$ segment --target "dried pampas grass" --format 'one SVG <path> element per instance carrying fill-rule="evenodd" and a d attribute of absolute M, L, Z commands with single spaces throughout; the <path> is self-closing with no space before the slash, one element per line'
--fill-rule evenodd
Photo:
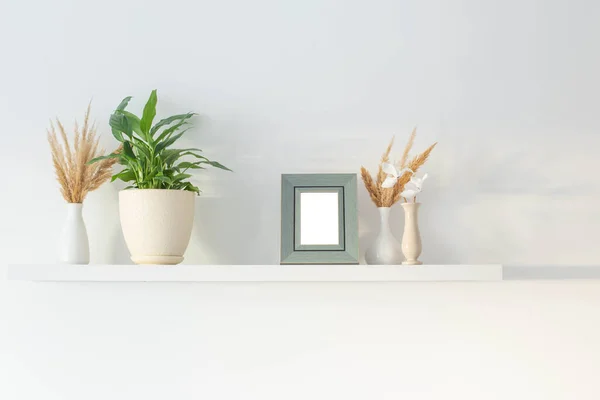
<path fill-rule="evenodd" d="M 429 147 L 422 153 L 414 157 L 406 166 L 409 169 L 413 171 L 413 173 L 409 172 L 406 172 L 402 174 L 392 189 L 393 191 L 393 199 L 391 204 L 395 204 L 396 202 L 400 200 L 400 195 L 404 190 L 405 186 L 410 180 L 413 174 L 417 172 L 420 167 L 425 164 L 431 152 L 437 144 L 437 142 Z"/>
<path fill-rule="evenodd" d="M 408 168 L 413 172 L 406 171 L 400 176 L 393 187 L 383 189 L 382 184 L 387 175 L 383 172 L 383 163 L 389 163 L 389 157 L 394 141 L 393 137 L 379 163 L 377 176 L 375 181 L 364 166 L 361 167 L 361 176 L 367 190 L 373 203 L 378 207 L 390 207 L 401 199 L 400 195 L 404 190 L 405 185 L 409 182 L 413 174 L 426 162 L 437 143 L 430 146 L 423 152 L 414 157 L 409 161 L 409 154 L 413 146 L 416 134 L 416 127 L 412 132 L 405 147 L 401 158 L 398 164 L 399 169 Z"/>
<path fill-rule="evenodd" d="M 407 163 L 409 154 L 413 146 L 416 135 L 416 127 L 415 127 L 412 132 L 406 145 L 399 163 L 399 169 L 402 169 L 407 167 Z"/>
<path fill-rule="evenodd" d="M 56 126 L 51 122 L 50 128 L 47 132 L 51 151 L 52 159 L 62 196 L 69 203 L 82 203 L 88 193 L 97 189 L 112 176 L 112 168 L 118 159 L 106 159 L 88 166 L 88 162 L 94 158 L 103 155 L 104 150 L 99 148 L 99 137 L 97 137 L 95 124 L 90 125 L 89 119 L 91 103 L 87 109 L 81 131 L 76 121 L 75 125 L 73 146 L 71 146 L 64 127 L 60 121 L 56 118 Z"/>

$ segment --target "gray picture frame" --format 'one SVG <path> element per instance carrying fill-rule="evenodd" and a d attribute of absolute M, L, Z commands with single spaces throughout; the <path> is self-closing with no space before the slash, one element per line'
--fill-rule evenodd
<path fill-rule="evenodd" d="M 358 222 L 357 209 L 357 174 L 283 174 L 281 184 L 281 243 L 280 264 L 358 264 L 359 256 Z M 317 192 L 337 192 L 339 201 L 339 244 L 333 245 L 301 245 L 300 240 L 300 197 L 301 193 L 310 191 Z"/>

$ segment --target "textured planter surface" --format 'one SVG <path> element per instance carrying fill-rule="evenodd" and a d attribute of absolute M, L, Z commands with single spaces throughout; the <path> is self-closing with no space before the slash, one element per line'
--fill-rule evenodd
<path fill-rule="evenodd" d="M 181 262 L 190 239 L 193 225 L 195 196 L 194 192 L 175 190 L 139 189 L 135 190 L 124 190 L 119 193 L 119 207 L 121 224 L 125 240 L 131 255 L 132 261 L 138 264 L 177 264 Z"/>

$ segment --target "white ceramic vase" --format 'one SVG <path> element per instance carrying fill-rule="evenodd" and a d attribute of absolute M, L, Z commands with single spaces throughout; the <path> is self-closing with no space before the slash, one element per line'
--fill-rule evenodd
<path fill-rule="evenodd" d="M 150 264 L 173 265 L 182 262 L 190 239 L 193 225 L 195 198 L 195 192 L 177 190 L 141 189 L 132 189 L 119 192 L 119 208 L 121 225 L 126 243 L 131 255 L 131 260 L 137 264 Z"/>
<path fill-rule="evenodd" d="M 392 234 L 389 222 L 390 207 L 380 207 L 378 208 L 380 215 L 380 230 L 374 242 L 365 254 L 365 261 L 370 265 L 396 265 L 401 263 L 403 259 L 402 257 L 400 244 Z"/>
<path fill-rule="evenodd" d="M 423 263 L 418 260 L 422 250 L 421 238 L 418 223 L 418 211 L 421 203 L 403 203 L 402 206 L 404 208 L 405 216 L 405 222 L 402 243 L 402 252 L 406 259 L 402 264 L 407 265 L 420 265 Z"/>
<path fill-rule="evenodd" d="M 89 264 L 89 244 L 87 232 L 82 215 L 83 204 L 79 203 L 67 203 L 67 217 L 63 227 L 59 248 L 59 261 L 64 264 Z"/>

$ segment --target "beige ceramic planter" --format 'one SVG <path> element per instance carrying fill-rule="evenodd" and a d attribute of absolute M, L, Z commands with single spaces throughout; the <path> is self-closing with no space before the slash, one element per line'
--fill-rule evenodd
<path fill-rule="evenodd" d="M 189 242 L 193 225 L 194 213 L 195 193 L 189 191 L 148 189 L 123 190 L 119 194 L 119 202 L 120 218 L 125 241 L 130 252 L 132 261 L 138 264 L 177 264 L 183 261 L 183 256 Z"/>

